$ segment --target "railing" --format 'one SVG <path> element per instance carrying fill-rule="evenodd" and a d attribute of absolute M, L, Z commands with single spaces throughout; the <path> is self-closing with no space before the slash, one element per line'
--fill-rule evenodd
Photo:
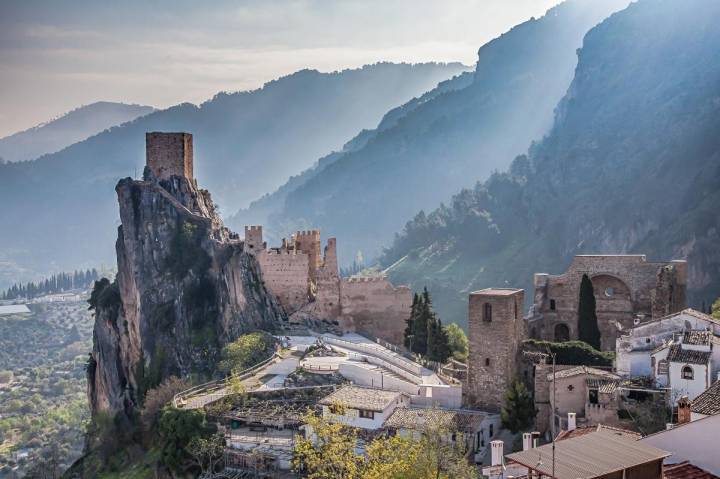
<path fill-rule="evenodd" d="M 197 396 L 202 396 L 206 399 L 210 399 L 204 403 L 207 404 L 217 400 L 227 395 L 226 389 L 232 376 L 216 380 L 195 386 L 186 390 L 182 391 L 174 396 L 172 402 L 174 407 L 179 408 L 184 406 L 188 399 Z M 280 357 L 279 353 L 274 353 L 271 357 L 238 373 L 235 377 L 240 380 L 246 379 L 252 376 L 259 370 L 263 368 Z"/>
<path fill-rule="evenodd" d="M 325 342 L 331 344 L 335 344 L 342 347 L 359 352 L 372 355 L 393 365 L 417 377 L 422 377 L 422 366 L 408 360 L 396 353 L 389 351 L 382 347 L 372 345 L 356 343 L 338 338 L 334 338 L 326 336 L 319 337 Z"/>

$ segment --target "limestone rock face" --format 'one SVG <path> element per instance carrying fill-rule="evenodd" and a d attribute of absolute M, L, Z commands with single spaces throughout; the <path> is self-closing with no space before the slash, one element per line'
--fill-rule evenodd
<path fill-rule="evenodd" d="M 257 329 L 271 330 L 285 320 L 285 314 L 275 298 L 265 290 L 255 258 L 243 251 L 243 244 L 236 235 L 223 226 L 207 191 L 198 189 L 194 180 L 176 176 L 160 181 L 150 175 L 144 182 L 125 178 L 116 186 L 121 220 L 116 245 L 118 268 L 116 281 L 97 293 L 93 349 L 88 368 L 88 395 L 93 413 L 101 412 L 130 414 L 148 390 L 170 375 L 185 377 L 192 374 L 206 377 L 212 374 L 220 349 L 245 331 Z"/>

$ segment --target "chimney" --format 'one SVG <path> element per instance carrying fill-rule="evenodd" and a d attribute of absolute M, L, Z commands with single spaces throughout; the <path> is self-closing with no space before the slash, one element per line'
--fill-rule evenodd
<path fill-rule="evenodd" d="M 541 435 L 542 434 L 538 431 L 534 431 L 531 433 L 532 437 L 532 447 L 534 448 L 539 446 L 539 442 Z"/>
<path fill-rule="evenodd" d="M 691 403 L 688 396 L 683 396 L 678 400 L 677 407 L 677 418 L 678 416 L 677 424 L 683 424 L 687 423 L 691 421 Z"/>
<path fill-rule="evenodd" d="M 526 451 L 532 448 L 533 448 L 533 437 L 532 433 L 527 432 L 529 433 L 523 433 L 523 451 Z"/>
<path fill-rule="evenodd" d="M 666 423 L 666 430 L 670 430 L 673 429 L 674 425 L 671 423 Z"/>
<path fill-rule="evenodd" d="M 567 431 L 572 431 L 576 429 L 576 413 L 572 412 L 568 412 L 568 418 Z"/>
<path fill-rule="evenodd" d="M 503 441 L 499 440 L 495 440 L 490 442 L 491 448 L 491 466 L 498 466 L 502 465 L 503 461 Z"/>

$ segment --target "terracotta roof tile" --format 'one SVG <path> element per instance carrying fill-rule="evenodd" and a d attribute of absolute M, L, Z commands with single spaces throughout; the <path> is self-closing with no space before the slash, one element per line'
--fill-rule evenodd
<path fill-rule="evenodd" d="M 670 348 L 667 359 L 672 362 L 704 365 L 708 364 L 711 355 L 711 351 L 701 351 L 681 348 L 681 344 L 673 344 Z"/>
<path fill-rule="evenodd" d="M 626 429 L 600 424 L 589 426 L 580 426 L 571 431 L 562 430 L 556 438 L 556 441 L 577 437 L 591 433 L 602 431 L 619 435 L 632 439 L 639 440 L 642 436 L 640 433 Z"/>
<path fill-rule="evenodd" d="M 690 331 L 685 331 L 683 334 L 683 344 L 698 345 L 710 345 L 712 336 L 712 333 L 709 331 L 703 331 L 694 330 Z"/>
<path fill-rule="evenodd" d="M 354 409 L 361 409 L 381 412 L 394 401 L 400 398 L 404 394 L 399 392 L 353 386 L 345 386 L 322 399 L 319 404 L 326 405 L 341 404 Z"/>
<path fill-rule="evenodd" d="M 475 432 L 480 429 L 480 426 L 486 415 L 480 411 L 442 409 L 438 408 L 398 407 L 393 413 L 384 423 L 385 427 L 397 429 L 401 428 L 413 430 L 419 429 L 428 423 L 438 426 L 448 428 L 453 431 L 468 432 Z"/>
<path fill-rule="evenodd" d="M 702 393 L 693 400 L 691 407 L 692 412 L 705 415 L 711 415 L 720 414 L 720 380 L 718 380 Z"/>
<path fill-rule="evenodd" d="M 720 479 L 719 477 L 696 466 L 685 461 L 677 464 L 667 465 L 664 466 L 664 470 L 663 479 Z"/>

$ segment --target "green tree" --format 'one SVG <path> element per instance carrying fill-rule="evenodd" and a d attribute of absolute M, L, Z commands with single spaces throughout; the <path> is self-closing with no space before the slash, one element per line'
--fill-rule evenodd
<path fill-rule="evenodd" d="M 515 433 L 527 429 L 532 424 L 535 413 L 533 400 L 524 383 L 516 379 L 508 388 L 505 394 L 505 400 L 501 412 L 501 418 L 504 427 Z"/>
<path fill-rule="evenodd" d="M 255 332 L 240 336 L 237 340 L 227 345 L 222 349 L 221 356 L 221 360 L 218 365 L 219 370 L 225 373 L 237 372 L 252 366 L 268 358 L 272 353 L 274 346 L 274 341 L 271 335 L 263 332 Z"/>
<path fill-rule="evenodd" d="M 429 313 L 431 310 L 431 304 L 427 304 L 430 299 L 429 294 L 426 287 L 423 293 L 419 300 L 417 307 L 419 311 L 413 321 L 412 352 L 420 355 L 424 355 L 427 353 L 428 331 L 428 325 Z"/>
<path fill-rule="evenodd" d="M 412 342 L 414 331 L 414 323 L 419 311 L 418 307 L 420 300 L 418 294 L 414 292 L 410 315 L 406 322 L 406 327 L 404 333 L 404 345 L 407 349 L 411 350 Z"/>
<path fill-rule="evenodd" d="M 720 298 L 719 298 L 715 300 L 711 306 L 710 313 L 712 317 L 716 319 L 720 319 Z"/>
<path fill-rule="evenodd" d="M 457 360 L 463 362 L 467 361 L 469 342 L 467 336 L 462 328 L 456 323 L 450 323 L 445 329 L 448 336 L 449 346 L 453 357 Z"/>
<path fill-rule="evenodd" d="M 581 281 L 579 297 L 578 316 L 578 327 L 579 339 L 587 343 L 597 350 L 601 350 L 600 333 L 597 322 L 596 309 L 596 305 L 593 286 L 591 281 L 588 276 L 584 274 Z"/>
<path fill-rule="evenodd" d="M 208 438 L 215 432 L 214 427 L 207 423 L 205 413 L 201 410 L 184 410 L 175 408 L 167 405 L 162 411 L 159 422 L 159 433 L 161 441 L 161 458 L 163 463 L 174 471 L 183 471 L 187 469 L 190 461 L 186 448 L 195 437 Z"/>

